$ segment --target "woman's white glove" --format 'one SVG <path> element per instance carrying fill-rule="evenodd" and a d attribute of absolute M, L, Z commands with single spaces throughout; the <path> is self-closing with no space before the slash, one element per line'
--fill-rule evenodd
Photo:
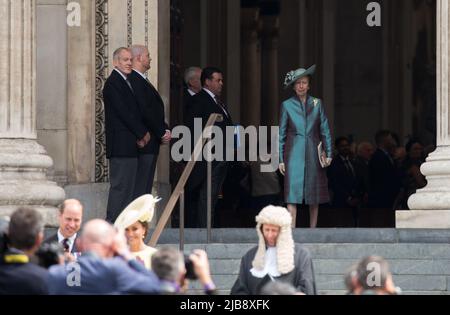
<path fill-rule="evenodd" d="M 279 166 L 279 170 L 284 177 L 285 174 L 285 165 L 284 163 L 280 163 Z"/>

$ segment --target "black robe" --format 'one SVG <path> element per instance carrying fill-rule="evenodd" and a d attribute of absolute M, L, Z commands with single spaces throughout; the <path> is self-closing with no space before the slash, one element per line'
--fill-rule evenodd
<path fill-rule="evenodd" d="M 274 278 L 275 281 L 286 282 L 294 286 L 297 290 L 309 295 L 313 295 L 317 294 L 316 290 L 313 266 L 311 256 L 308 250 L 297 243 L 295 246 L 294 262 L 295 266 L 294 270 L 287 274 L 284 274 L 279 277 Z M 257 278 L 252 275 L 250 271 L 253 268 L 252 263 L 255 257 L 257 250 L 257 246 L 248 251 L 246 255 L 242 258 L 241 262 L 239 275 L 231 290 L 231 295 L 258 295 L 263 287 L 272 279 L 267 275 L 263 278 Z"/>

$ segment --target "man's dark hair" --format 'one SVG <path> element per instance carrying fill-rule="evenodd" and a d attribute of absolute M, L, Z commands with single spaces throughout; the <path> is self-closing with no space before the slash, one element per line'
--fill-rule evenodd
<path fill-rule="evenodd" d="M 20 208 L 12 214 L 9 225 L 9 230 L 8 235 L 10 246 L 16 248 L 20 250 L 29 250 L 35 245 L 36 239 L 43 230 L 44 226 L 43 218 L 41 214 L 37 211 L 33 209 L 29 208 Z"/>
<path fill-rule="evenodd" d="M 387 261 L 383 258 L 379 256 L 369 256 L 362 259 L 358 264 L 357 269 L 357 273 L 358 281 L 365 291 L 366 290 L 381 289 L 385 288 L 386 281 L 390 273 L 389 268 Z M 379 277 L 379 283 L 374 283 L 368 280 L 372 280 L 373 276 Z M 379 269 L 380 273 L 376 275 L 372 274 L 377 271 Z M 378 268 L 373 268 L 372 264 Z"/>
<path fill-rule="evenodd" d="M 346 137 L 338 137 L 337 139 L 336 137 L 335 144 L 336 149 L 340 144 L 341 142 L 346 141 L 349 143 L 350 143 L 349 139 Z"/>
<path fill-rule="evenodd" d="M 417 143 L 421 145 L 423 145 L 419 138 L 415 137 L 412 137 L 407 143 L 405 146 L 405 150 L 409 153 L 413 145 Z"/>
<path fill-rule="evenodd" d="M 375 136 L 375 141 L 377 145 L 377 146 L 381 145 L 385 138 L 386 138 L 393 134 L 388 130 L 381 130 L 377 132 Z"/>
<path fill-rule="evenodd" d="M 204 88 L 205 84 L 205 83 L 207 79 L 212 80 L 213 78 L 213 74 L 216 73 L 223 74 L 223 73 L 219 68 L 213 67 L 207 67 L 203 69 L 201 75 L 201 83 Z"/>

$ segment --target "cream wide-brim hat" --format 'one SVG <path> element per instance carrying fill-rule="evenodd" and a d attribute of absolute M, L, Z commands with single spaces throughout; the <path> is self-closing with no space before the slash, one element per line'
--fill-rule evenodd
<path fill-rule="evenodd" d="M 155 204 L 162 199 L 153 196 L 153 195 L 148 194 L 140 197 L 136 199 L 132 202 L 124 209 L 116 220 L 114 224 L 115 227 L 121 230 L 123 230 L 137 222 L 151 222 L 152 218 L 153 219 Z"/>

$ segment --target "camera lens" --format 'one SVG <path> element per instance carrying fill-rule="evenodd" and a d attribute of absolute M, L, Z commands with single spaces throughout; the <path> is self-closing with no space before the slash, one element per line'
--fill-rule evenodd
<path fill-rule="evenodd" d="M 194 271 L 194 266 L 192 261 L 190 260 L 189 255 L 185 255 L 184 257 L 185 263 L 186 275 L 186 279 L 192 280 L 196 280 L 197 278 L 197 276 Z"/>

